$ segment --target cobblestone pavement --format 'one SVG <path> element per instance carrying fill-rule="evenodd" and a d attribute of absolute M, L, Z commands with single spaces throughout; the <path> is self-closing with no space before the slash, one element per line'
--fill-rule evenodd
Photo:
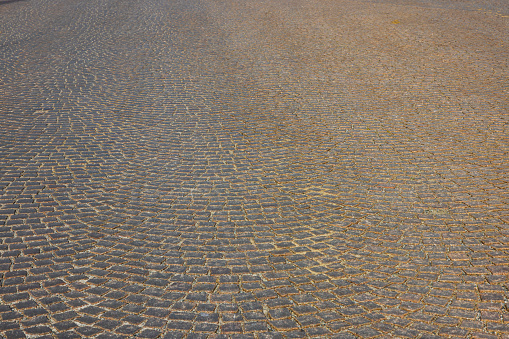
<path fill-rule="evenodd" d="M 449 0 L 261 0 L 0 0 L 0 337 L 5 338 L 372 338 L 509 338 L 509 71 L 509 6 L 507 1 Z"/>

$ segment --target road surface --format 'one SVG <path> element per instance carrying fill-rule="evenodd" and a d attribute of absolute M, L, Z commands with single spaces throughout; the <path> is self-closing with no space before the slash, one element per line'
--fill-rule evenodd
<path fill-rule="evenodd" d="M 509 338 L 509 45 L 509 6 L 506 0 L 322 0 L 224 0 L 0 0 L 0 337 L 5 338 L 429 338 Z"/>

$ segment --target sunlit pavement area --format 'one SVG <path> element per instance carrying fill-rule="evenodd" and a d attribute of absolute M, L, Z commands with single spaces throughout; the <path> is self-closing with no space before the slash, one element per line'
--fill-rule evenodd
<path fill-rule="evenodd" d="M 39 0 L 0 0 L 0 338 L 509 338 L 509 2 L 505 0 Z"/>

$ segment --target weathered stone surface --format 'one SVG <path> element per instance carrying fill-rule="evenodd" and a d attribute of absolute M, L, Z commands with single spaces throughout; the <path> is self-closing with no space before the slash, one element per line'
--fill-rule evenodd
<path fill-rule="evenodd" d="M 509 229 L 508 10 L 505 1 L 407 0 L 331 1 L 101 0 L 0 0 L 0 337 L 9 338 L 443 338 L 508 338 Z"/>

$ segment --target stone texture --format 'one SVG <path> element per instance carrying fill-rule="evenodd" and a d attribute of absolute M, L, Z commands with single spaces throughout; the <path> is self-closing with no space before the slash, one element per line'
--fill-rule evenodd
<path fill-rule="evenodd" d="M 156 0 L 138 1 L 0 0 L 0 338 L 509 338 L 509 226 L 508 9 L 505 1 L 399 0 L 276 1 Z"/>

